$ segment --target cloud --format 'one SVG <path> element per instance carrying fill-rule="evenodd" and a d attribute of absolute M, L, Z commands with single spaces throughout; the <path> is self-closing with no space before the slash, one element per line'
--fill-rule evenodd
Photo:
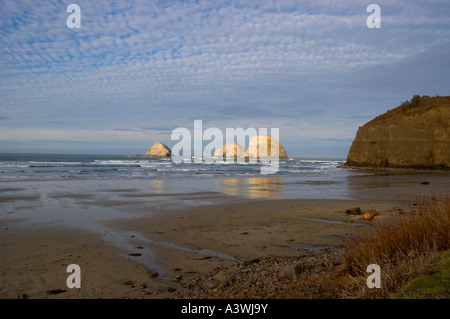
<path fill-rule="evenodd" d="M 356 113 L 367 119 L 410 95 L 411 90 L 431 90 L 436 82 L 439 92 L 429 93 L 445 95 L 450 80 L 444 76 L 442 70 L 448 68 L 445 43 L 450 42 L 450 23 L 447 16 L 449 5 L 444 1 L 378 1 L 382 11 L 382 29 L 373 30 L 366 27 L 366 4 L 359 1 L 233 1 L 222 2 L 202 1 L 77 1 L 81 9 L 81 29 L 68 29 L 66 25 L 66 6 L 72 2 L 3 0 L 0 16 L 0 109 L 14 119 L 13 128 L 39 128 L 44 136 L 50 122 L 60 122 L 59 130 L 109 130 L 133 138 L 128 133 L 145 133 L 138 130 L 149 128 L 149 135 L 166 134 L 176 127 L 190 125 L 194 119 L 203 119 L 224 127 L 265 125 L 272 127 L 277 124 L 286 132 L 299 133 L 295 123 L 302 124 L 302 137 L 318 134 L 324 138 L 335 138 L 335 134 L 351 135 L 360 122 L 351 117 Z M 387 94 L 379 96 L 386 87 Z M 436 48 L 443 44 L 441 53 Z"/>
<path fill-rule="evenodd" d="M 430 95 L 441 94 L 448 94 L 448 78 L 447 73 L 443 70 L 450 70 L 450 56 L 446 53 L 450 51 L 450 41 L 430 47 L 419 53 L 398 61 L 367 67 L 357 74 L 353 74 L 352 84 L 356 86 L 370 86 L 371 88 L 380 92 L 405 91 L 411 95 L 416 94 L 426 94 Z"/>
<path fill-rule="evenodd" d="M 95 141 L 99 142 L 115 140 L 116 141 L 125 141 L 129 140 L 140 141 L 148 141 L 148 133 L 145 131 L 132 131 L 102 130 L 76 129 L 59 129 L 37 128 L 0 128 L 0 141 L 14 140 L 19 141 L 37 140 L 54 141 L 69 141 L 73 142 L 78 141 Z"/>

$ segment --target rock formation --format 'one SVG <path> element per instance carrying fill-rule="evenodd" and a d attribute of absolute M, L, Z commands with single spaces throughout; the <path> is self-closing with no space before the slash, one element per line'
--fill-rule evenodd
<path fill-rule="evenodd" d="M 222 148 L 216 149 L 216 150 L 213 155 L 213 156 L 218 157 L 222 157 L 224 158 L 229 157 L 236 158 L 240 158 L 244 157 L 245 151 L 243 147 L 237 143 L 233 143 L 229 143 L 225 144 Z"/>
<path fill-rule="evenodd" d="M 167 146 L 162 143 L 158 141 L 147 151 L 145 155 L 148 156 L 162 157 L 166 157 L 171 156 L 171 151 Z"/>
<path fill-rule="evenodd" d="M 274 139 L 270 136 L 264 135 L 257 135 L 250 138 L 249 146 L 245 153 L 245 158 L 258 158 L 256 159 L 272 156 L 279 156 L 279 159 L 284 159 L 288 158 L 286 153 L 283 147 Z"/>
<path fill-rule="evenodd" d="M 403 102 L 400 106 L 377 117 L 359 128 L 347 157 L 346 166 L 392 167 L 407 168 L 450 169 L 450 96 L 440 97 L 421 96 L 416 95 L 409 101 Z"/>

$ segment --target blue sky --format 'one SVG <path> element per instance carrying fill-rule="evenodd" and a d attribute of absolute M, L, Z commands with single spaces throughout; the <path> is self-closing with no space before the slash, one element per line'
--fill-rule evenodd
<path fill-rule="evenodd" d="M 0 152 L 80 153 L 127 154 L 144 153 L 157 139 L 171 147 L 177 142 L 169 140 L 172 130 L 178 127 L 192 128 L 194 120 L 203 120 L 203 127 L 218 127 L 224 131 L 228 127 L 280 128 L 280 140 L 290 156 L 330 156 L 345 157 L 358 128 L 371 119 L 417 94 L 424 95 L 449 95 L 450 81 L 450 4 L 447 0 L 413 1 L 300 1 L 261 0 L 255 1 L 80 1 L 36 1 L 0 0 Z M 81 7 L 81 29 L 70 29 L 66 26 L 67 6 L 73 2 Z M 373 2 L 381 7 L 381 29 L 368 29 L 366 7 Z"/>

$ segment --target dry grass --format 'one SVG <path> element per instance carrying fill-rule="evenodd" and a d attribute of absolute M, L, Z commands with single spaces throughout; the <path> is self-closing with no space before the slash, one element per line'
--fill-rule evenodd
<path fill-rule="evenodd" d="M 346 248 L 344 252 L 344 264 L 342 270 L 344 274 L 343 287 L 348 297 L 365 298 L 385 298 L 419 275 L 432 273 L 436 271 L 433 259 L 438 252 L 450 249 L 450 194 L 439 197 L 434 196 L 430 199 L 422 199 L 418 201 L 417 205 L 412 207 L 406 216 L 402 215 L 384 222 L 375 227 L 367 228 L 358 233 L 355 240 L 349 240 L 345 242 Z M 378 264 L 381 268 L 381 279 L 382 285 L 381 289 L 368 289 L 365 282 L 369 275 L 366 270 L 369 264 Z"/>
<path fill-rule="evenodd" d="M 229 284 L 212 289 L 199 288 L 198 294 L 204 298 L 319 298 L 388 298 L 414 279 L 422 275 L 429 275 L 439 271 L 436 257 L 440 251 L 450 250 L 450 194 L 444 196 L 418 200 L 416 205 L 412 206 L 409 213 L 384 220 L 373 227 L 362 228 L 355 238 L 344 241 L 344 246 L 319 254 L 297 259 L 292 259 L 292 263 L 284 263 L 285 258 L 264 259 L 258 263 L 244 267 Z M 366 271 L 369 264 L 378 264 L 381 269 L 381 289 L 369 289 L 365 283 L 369 275 Z M 293 280 L 284 278 L 279 273 L 288 266 L 296 270 L 300 264 L 302 269 Z"/>

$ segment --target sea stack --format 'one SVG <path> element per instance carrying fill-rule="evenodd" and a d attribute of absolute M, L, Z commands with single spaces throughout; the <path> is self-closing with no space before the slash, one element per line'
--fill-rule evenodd
<path fill-rule="evenodd" d="M 288 157 L 283 147 L 279 143 L 279 142 L 274 139 L 270 136 L 264 135 L 257 135 L 250 138 L 249 146 L 245 153 L 245 158 L 254 158 L 258 159 L 260 158 L 276 156 L 278 155 L 279 159 L 287 159 Z"/>
<path fill-rule="evenodd" d="M 171 151 L 167 146 L 162 143 L 158 141 L 147 151 L 145 155 L 147 156 L 162 157 L 166 157 L 171 156 Z"/>
<path fill-rule="evenodd" d="M 245 151 L 243 147 L 237 143 L 233 143 L 228 143 L 223 146 L 215 151 L 213 155 L 214 157 L 233 158 L 243 158 L 245 153 Z"/>
<path fill-rule="evenodd" d="M 400 106 L 377 117 L 358 129 L 354 140 L 347 157 L 346 166 L 385 167 L 434 169 L 450 169 L 450 96 L 439 97 L 420 96 L 416 95 L 409 101 L 403 102 Z"/>

